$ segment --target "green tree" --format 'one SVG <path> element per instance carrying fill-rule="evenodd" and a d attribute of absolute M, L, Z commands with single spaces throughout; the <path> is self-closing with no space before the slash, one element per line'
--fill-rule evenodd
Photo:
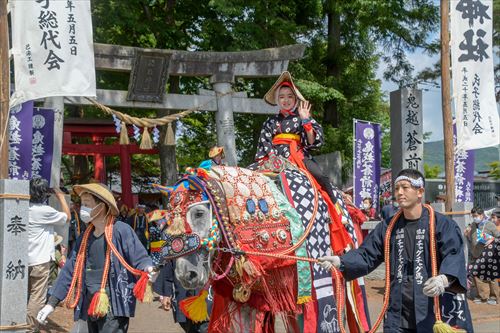
<path fill-rule="evenodd" d="M 496 180 L 500 180 L 500 161 L 496 161 L 488 164 L 490 168 L 489 173 L 489 177 L 491 177 Z"/>
<path fill-rule="evenodd" d="M 93 5 L 94 37 L 96 42 L 145 47 L 201 51 L 234 51 L 258 49 L 300 43 L 307 44 L 305 57 L 289 66 L 305 96 L 313 102 L 313 116 L 323 124 L 327 141 L 320 154 L 340 150 L 344 161 L 344 175 L 349 174 L 352 161 L 352 118 L 381 122 L 384 127 L 383 148 L 383 166 L 390 164 L 389 144 L 389 116 L 387 104 L 382 95 L 376 73 L 380 61 L 389 62 L 387 78 L 404 85 L 411 81 L 412 66 L 406 59 L 406 52 L 421 48 L 432 51 L 435 45 L 426 42 L 430 32 L 435 31 L 438 20 L 438 11 L 432 0 L 404 1 L 397 0 L 379 1 L 360 0 L 346 1 L 336 0 L 272 1 L 250 0 L 216 0 L 206 1 L 184 0 L 130 0 L 126 1 L 96 0 Z M 176 154 L 180 169 L 195 165 L 205 158 L 209 148 L 216 140 L 213 114 L 199 112 L 179 122 Z M 238 152 L 241 166 L 252 162 L 261 126 L 265 118 L 261 116 L 235 115 Z M 234 87 L 235 91 L 246 91 L 250 96 L 261 97 L 273 83 L 273 79 L 236 80 Z M 207 79 L 182 77 L 177 83 L 171 83 L 168 89 L 175 89 L 180 93 L 195 93 L 199 87 L 211 88 Z M 98 87 L 127 89 L 129 76 L 115 73 L 98 73 Z M 380 47 L 390 56 L 381 56 Z M 138 110 L 125 110 L 136 115 Z"/>
<path fill-rule="evenodd" d="M 425 178 L 429 179 L 433 179 L 438 178 L 439 175 L 442 171 L 440 166 L 438 165 L 431 166 L 426 163 L 424 163 L 424 174 Z"/>

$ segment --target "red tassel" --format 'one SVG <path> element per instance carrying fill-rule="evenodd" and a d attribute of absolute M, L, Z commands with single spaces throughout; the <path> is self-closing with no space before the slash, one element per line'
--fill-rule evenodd
<path fill-rule="evenodd" d="M 134 296 L 140 301 L 143 302 L 145 293 L 146 292 L 146 288 L 149 281 L 149 277 L 147 272 L 141 272 L 141 276 L 134 287 L 133 292 Z"/>
<path fill-rule="evenodd" d="M 106 310 L 102 309 L 99 309 L 99 305 L 101 296 L 101 291 L 97 291 L 92 297 L 92 301 L 91 299 L 89 307 L 88 312 L 87 312 L 89 316 L 96 318 L 101 318 L 105 316 L 107 312 L 107 307 L 109 306 L 109 304 L 105 304 L 105 308 Z"/>
<path fill-rule="evenodd" d="M 94 316 L 95 314 L 96 309 L 98 301 L 99 296 L 97 295 L 100 293 L 96 292 L 93 296 L 88 309 L 88 315 L 90 316 Z"/>

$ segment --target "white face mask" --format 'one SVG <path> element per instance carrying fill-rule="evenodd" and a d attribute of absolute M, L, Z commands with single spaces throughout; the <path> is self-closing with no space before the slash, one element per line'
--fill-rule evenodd
<path fill-rule="evenodd" d="M 89 223 L 92 219 L 91 214 L 93 209 L 82 205 L 80 208 L 80 219 L 85 223 Z"/>
<path fill-rule="evenodd" d="M 364 209 L 369 209 L 370 208 L 370 204 L 366 203 L 364 203 L 363 206 Z"/>
<path fill-rule="evenodd" d="M 80 211 L 80 218 L 83 222 L 87 224 L 91 222 L 94 218 L 96 216 L 92 216 L 92 212 L 100 205 L 99 203 L 96 207 L 92 208 L 87 207 L 83 205 L 81 206 Z"/>

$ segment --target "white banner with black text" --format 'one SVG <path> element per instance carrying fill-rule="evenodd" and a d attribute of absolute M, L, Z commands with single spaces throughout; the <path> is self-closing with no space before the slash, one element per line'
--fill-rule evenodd
<path fill-rule="evenodd" d="M 12 53 L 14 57 L 15 81 L 15 91 L 10 100 L 11 107 L 26 101 L 47 97 L 64 96 L 81 96 L 96 97 L 96 89 L 91 12 L 89 0 L 69 0 L 65 1 L 49 0 L 12 0 L 9 4 L 11 9 L 12 25 Z"/>
<path fill-rule="evenodd" d="M 469 150 L 500 145 L 500 121 L 495 98 L 495 87 L 493 57 L 493 43 L 492 39 L 493 27 L 492 21 L 493 17 L 493 0 L 461 0 L 450 2 L 451 26 L 451 55 L 452 61 L 453 95 L 457 123 L 457 145 L 459 149 Z"/>

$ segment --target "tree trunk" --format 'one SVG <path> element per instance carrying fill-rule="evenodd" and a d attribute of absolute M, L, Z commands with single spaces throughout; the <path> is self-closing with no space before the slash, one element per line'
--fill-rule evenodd
<path fill-rule="evenodd" d="M 178 172 L 176 158 L 176 149 L 175 144 L 171 145 L 165 145 L 165 139 L 167 135 L 167 130 L 168 126 L 162 126 L 160 129 L 160 140 L 158 145 L 159 149 L 161 177 L 161 184 L 173 185 L 176 181 Z M 169 81 L 170 85 L 169 93 L 180 93 L 179 84 L 179 77 L 170 77 Z M 178 111 L 172 110 L 161 110 L 157 112 L 157 117 L 162 117 L 167 115 L 176 113 Z M 172 122 L 172 127 L 174 134 L 174 139 L 175 141 L 176 122 Z M 162 198 L 164 208 L 166 206 L 167 202 L 165 197 Z"/>
<path fill-rule="evenodd" d="M 176 151 L 175 140 L 176 122 L 172 122 L 172 128 L 174 135 L 174 142 L 170 145 L 166 145 L 166 140 L 168 125 L 162 126 L 160 128 L 160 140 L 158 145 L 160 161 L 160 174 L 161 184 L 172 185 L 177 181 L 178 169 L 177 171 Z M 175 24 L 175 12 L 176 0 L 167 0 L 164 5 L 165 17 L 165 21 L 167 25 L 174 26 Z M 169 93 L 179 93 L 180 91 L 179 83 L 180 77 L 169 77 Z M 157 118 L 176 113 L 178 112 L 174 110 L 159 110 L 157 113 Z M 168 201 L 166 197 L 162 195 L 162 201 L 163 207 L 167 207 Z M 158 40 L 161 40 L 158 35 Z"/>
<path fill-rule="evenodd" d="M 326 64 L 327 72 L 327 76 L 334 76 L 334 88 L 336 88 L 340 79 L 339 51 L 340 49 L 340 27 L 341 23 L 340 18 L 340 13 L 338 7 L 338 0 L 329 0 L 325 6 L 325 10 L 327 17 L 328 27 Z M 339 118 L 338 104 L 336 100 L 326 101 L 324 108 L 324 121 L 334 127 L 338 127 L 340 119 Z"/>

